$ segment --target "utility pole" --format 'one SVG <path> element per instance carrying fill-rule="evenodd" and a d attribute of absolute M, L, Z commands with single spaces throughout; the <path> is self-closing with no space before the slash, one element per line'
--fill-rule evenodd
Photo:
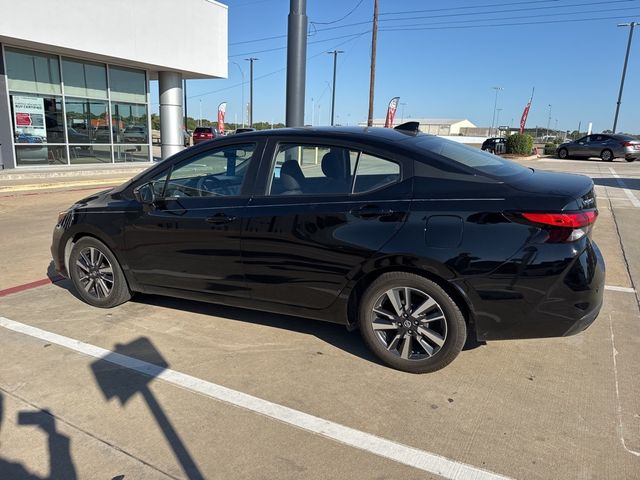
<path fill-rule="evenodd" d="M 404 123 L 404 117 L 406 102 L 400 102 L 401 110 L 401 124 Z"/>
<path fill-rule="evenodd" d="M 254 73 L 253 66 L 254 62 L 259 58 L 251 57 L 245 60 L 250 62 L 250 94 L 248 114 L 248 126 L 251 127 L 253 126 L 253 80 L 254 76 L 253 71 Z"/>
<path fill-rule="evenodd" d="M 623 26 L 630 26 L 628 41 L 624 63 L 621 81 L 617 103 L 613 126 L 613 132 L 615 135 L 616 131 L 618 118 L 622 97 L 627 67 L 631 44 L 632 42 L 633 33 L 635 26 L 639 23 L 635 22 L 628 23 L 618 24 L 618 27 Z"/>
<path fill-rule="evenodd" d="M 331 54 L 334 56 L 333 61 L 333 77 L 332 96 L 331 119 L 331 126 L 334 126 L 335 106 L 336 79 L 337 62 L 337 58 L 338 54 L 345 52 L 339 50 L 335 50 L 326 53 Z"/>
<path fill-rule="evenodd" d="M 549 136 L 549 132 L 551 119 L 552 105 L 553 104 L 548 104 L 549 109 L 548 118 L 547 128 L 546 135 Z"/>
<path fill-rule="evenodd" d="M 499 91 L 504 90 L 504 88 L 499 86 L 495 86 L 491 88 L 495 90 L 495 96 L 493 114 L 490 132 L 489 131 L 489 136 L 492 136 L 492 132 L 493 132 L 496 115 L 498 96 Z"/>
<path fill-rule="evenodd" d="M 288 16 L 287 66 L 286 107 L 286 127 L 300 127 L 304 125 L 304 113 L 306 70 L 307 36 L 307 29 L 306 0 L 290 0 L 290 12 Z"/>
<path fill-rule="evenodd" d="M 378 0 L 374 0 L 374 7 L 372 31 L 371 63 L 370 68 L 370 81 L 369 104 L 367 124 L 370 128 L 373 124 L 374 95 L 375 83 L 376 53 L 377 42 L 378 20 Z"/>

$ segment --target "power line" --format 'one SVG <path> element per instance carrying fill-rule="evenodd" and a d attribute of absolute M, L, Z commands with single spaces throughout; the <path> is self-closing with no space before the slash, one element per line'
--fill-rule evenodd
<path fill-rule="evenodd" d="M 427 19 L 450 17 L 471 16 L 505 13 L 529 11 L 554 9 L 563 8 L 584 7 L 607 4 L 615 4 L 622 3 L 637 2 L 637 0 L 605 0 L 603 1 L 591 2 L 568 5 L 555 5 L 540 7 L 531 7 L 512 9 L 486 11 L 482 12 L 475 12 L 457 13 L 422 16 L 414 16 L 406 18 L 383 19 L 381 22 L 389 22 L 410 20 Z"/>
<path fill-rule="evenodd" d="M 233 58 L 243 56 L 274 51 L 283 50 L 287 48 L 286 44 L 285 46 L 278 47 L 257 51 L 247 52 L 239 54 L 231 55 L 230 54 L 229 58 Z M 307 43 L 311 44 L 315 44 L 322 43 L 334 40 L 353 37 L 361 35 L 363 33 L 368 33 L 366 32 L 361 32 L 359 33 L 351 34 L 328 38 L 326 39 L 313 41 Z"/>
<path fill-rule="evenodd" d="M 320 25 L 328 25 L 337 23 L 345 19 L 355 12 L 360 6 L 363 2 L 365 0 L 360 0 L 349 12 L 342 17 L 336 20 L 328 22 L 310 22 L 311 24 Z"/>
<path fill-rule="evenodd" d="M 224 91 L 232 89 L 244 84 L 245 82 L 238 83 L 216 90 L 202 93 L 195 95 L 187 97 L 190 99 L 215 94 Z M 275 75 L 286 70 L 286 66 L 281 68 L 254 78 L 254 83 L 259 80 Z M 355 37 L 335 45 L 330 48 L 336 49 L 344 45 L 357 39 L 370 32 L 370 29 L 359 34 Z M 317 58 L 325 54 L 325 48 L 323 50 L 313 56 L 309 57 L 309 60 Z"/>
<path fill-rule="evenodd" d="M 546 14 L 528 15 L 526 17 L 520 16 L 503 17 L 488 19 L 482 19 L 482 21 L 491 21 L 514 20 L 528 18 L 537 18 L 553 16 L 554 17 L 566 15 L 587 14 L 608 12 L 630 10 L 640 8 L 640 6 L 635 7 L 625 7 L 613 9 L 608 9 L 592 10 L 585 12 L 568 12 L 558 13 L 558 12 Z M 450 20 L 439 22 L 434 22 L 397 25 L 392 26 L 395 28 L 400 28 L 404 29 L 408 27 L 439 25 L 469 23 L 473 23 L 479 21 L 476 19 L 471 20 Z"/>
<path fill-rule="evenodd" d="M 488 25 L 486 24 L 473 25 L 457 26 L 433 27 L 413 28 L 404 28 L 400 26 L 392 28 L 385 28 L 379 30 L 381 31 L 391 32 L 396 31 L 440 30 L 457 29 L 483 28 L 494 27 L 533 25 L 546 24 L 565 23 L 569 23 L 591 21 L 610 20 L 614 19 L 618 20 L 628 18 L 628 16 L 615 16 L 580 19 L 551 20 L 547 21 L 528 22 L 493 24 Z"/>
<path fill-rule="evenodd" d="M 519 2 L 493 3 L 487 3 L 483 5 L 466 5 L 459 7 L 435 8 L 430 8 L 422 10 L 408 10 L 392 12 L 385 12 L 380 14 L 380 16 L 387 15 L 401 15 L 419 13 L 448 12 L 454 10 L 465 10 L 482 8 L 503 7 L 509 7 L 515 5 L 529 5 L 531 4 L 538 5 L 542 3 L 555 3 L 567 0 L 527 0 Z M 572 7 L 579 6 L 575 4 L 571 5 L 552 5 L 553 8 Z M 552 7 L 541 7 L 544 8 L 550 8 Z"/>

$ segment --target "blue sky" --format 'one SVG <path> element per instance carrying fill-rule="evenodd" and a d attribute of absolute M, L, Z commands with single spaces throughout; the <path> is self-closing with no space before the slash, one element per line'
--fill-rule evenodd
<path fill-rule="evenodd" d="M 383 117 L 390 97 L 401 96 L 397 118 L 403 117 L 467 118 L 479 126 L 491 125 L 495 92 L 491 87 L 500 86 L 505 89 L 499 93 L 500 124 L 517 124 L 534 86 L 535 95 L 527 125 L 546 127 L 551 103 L 551 128 L 573 130 L 592 122 L 596 131 L 611 129 L 629 29 L 615 26 L 622 21 L 640 20 L 640 0 L 381 0 L 375 97 L 375 117 Z M 254 76 L 254 121 L 283 122 L 285 117 L 286 59 L 286 37 L 242 43 L 286 34 L 289 0 L 228 0 L 221 2 L 229 5 L 229 78 L 220 80 L 192 80 L 188 82 L 189 116 L 198 117 L 201 104 L 204 118 L 214 119 L 218 103 L 228 101 L 227 121 L 242 120 L 241 96 L 242 78 L 237 62 L 245 73 L 245 103 L 249 95 L 249 67 L 244 58 L 256 57 Z M 336 48 L 345 52 L 339 56 L 336 95 L 336 123 L 353 124 L 366 120 L 368 105 L 369 65 L 371 42 L 370 24 L 374 0 L 307 0 L 310 25 L 308 43 L 305 123 L 311 123 L 312 103 L 314 108 L 314 124 L 329 124 L 331 98 L 332 56 L 325 53 Z M 640 28 L 636 28 L 627 74 L 618 130 L 640 133 Z M 157 89 L 154 85 L 152 102 L 157 102 Z"/>

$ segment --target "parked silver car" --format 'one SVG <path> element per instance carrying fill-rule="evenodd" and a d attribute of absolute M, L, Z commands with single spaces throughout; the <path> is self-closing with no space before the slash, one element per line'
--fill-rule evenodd
<path fill-rule="evenodd" d="M 562 159 L 573 157 L 581 157 L 585 158 L 594 157 L 599 157 L 604 161 L 611 161 L 615 158 L 623 158 L 629 162 L 633 162 L 635 159 L 640 157 L 640 141 L 630 136 L 615 134 L 591 134 L 574 141 L 559 145 L 557 149 L 557 156 Z"/>

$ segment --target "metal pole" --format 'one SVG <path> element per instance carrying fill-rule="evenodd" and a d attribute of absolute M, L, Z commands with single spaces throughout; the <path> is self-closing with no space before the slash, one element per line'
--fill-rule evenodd
<path fill-rule="evenodd" d="M 493 114 L 491 126 L 489 134 L 489 136 L 492 136 L 492 132 L 493 132 L 496 114 L 498 95 L 499 91 L 504 89 L 502 88 L 504 87 L 495 86 L 491 88 L 496 91 L 495 96 Z"/>
<path fill-rule="evenodd" d="M 188 122 L 187 101 L 187 83 L 186 79 L 184 79 L 183 84 L 183 91 L 184 99 L 183 103 L 184 111 L 184 129 L 188 131 Z"/>
<path fill-rule="evenodd" d="M 286 127 L 299 127 L 304 125 L 304 111 L 306 72 L 307 30 L 306 0 L 290 0 L 290 12 L 288 16 L 287 68 L 286 122 Z"/>
<path fill-rule="evenodd" d="M 374 95 L 375 85 L 375 79 L 376 57 L 377 42 L 378 20 L 378 0 L 374 0 L 374 9 L 372 31 L 371 63 L 370 66 L 370 81 L 369 104 L 367 124 L 370 128 L 373 124 Z"/>
<path fill-rule="evenodd" d="M 549 136 L 549 132 L 550 126 L 551 117 L 552 105 L 550 104 L 548 104 L 549 110 L 547 127 L 546 136 Z"/>
<path fill-rule="evenodd" d="M 258 60 L 258 58 L 252 57 L 244 60 L 250 61 L 250 96 L 249 101 L 248 122 L 248 126 L 251 127 L 253 126 L 253 80 L 254 76 L 253 69 L 253 65 L 254 61 Z"/>
<path fill-rule="evenodd" d="M 634 27 L 638 24 L 635 22 L 624 24 L 620 24 L 617 26 L 630 26 L 628 41 L 622 75 L 619 93 L 617 102 L 616 109 L 613 126 L 613 133 L 616 133 L 617 124 L 623 91 L 630 50 L 633 35 Z"/>
<path fill-rule="evenodd" d="M 242 122 L 242 126 L 244 129 L 245 125 L 245 114 L 244 93 L 244 89 L 245 79 L 244 72 L 240 65 L 236 62 L 234 62 L 236 61 L 230 62 L 234 64 L 238 67 L 241 74 L 242 80 L 241 90 L 241 94 Z M 236 123 L 236 128 L 237 126 L 237 121 Z"/>
<path fill-rule="evenodd" d="M 343 51 L 335 50 L 327 53 L 334 55 L 333 64 L 333 77 L 332 96 L 331 119 L 331 126 L 334 126 L 335 106 L 335 101 L 336 81 L 337 59 L 338 54 L 343 53 Z"/>

